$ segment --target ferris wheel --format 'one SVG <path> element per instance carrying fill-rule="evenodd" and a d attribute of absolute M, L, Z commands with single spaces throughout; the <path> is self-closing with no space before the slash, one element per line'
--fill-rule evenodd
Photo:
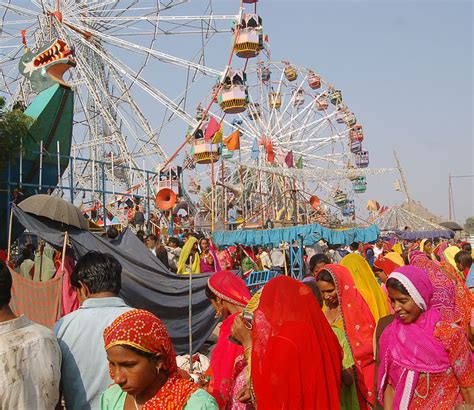
<path fill-rule="evenodd" d="M 232 24 L 240 15 L 239 1 L 216 5 L 210 0 L 195 4 L 182 0 L 34 0 L 30 2 L 18 2 L 10 0 L 0 4 L 0 93 L 12 104 L 21 100 L 26 106 L 33 97 L 29 82 L 18 73 L 18 64 L 26 46 L 30 49 L 36 49 L 56 39 L 66 42 L 75 52 L 76 67 L 68 71 L 66 82 L 75 92 L 75 103 L 72 156 L 91 159 L 86 164 L 76 163 L 74 171 L 78 188 L 96 184 L 97 171 L 94 162 L 105 158 L 118 165 L 105 168 L 107 182 L 118 191 L 129 188 L 144 178 L 140 169 L 159 169 L 168 159 L 168 153 L 173 152 L 187 127 L 195 127 L 198 122 L 193 114 L 196 103 L 222 72 L 232 51 L 228 48 Z"/>
<path fill-rule="evenodd" d="M 313 220 L 321 222 L 323 214 L 336 212 L 345 217 L 353 217 L 355 210 L 355 197 L 367 190 L 366 176 L 390 171 L 382 169 L 369 169 L 369 153 L 364 147 L 364 132 L 355 115 L 344 102 L 342 92 L 335 87 L 315 71 L 286 61 L 276 62 L 263 59 L 270 54 L 264 45 L 265 53 L 260 53 L 257 64 L 249 65 L 244 69 L 230 69 L 225 73 L 224 86 L 212 107 L 210 115 L 220 120 L 226 135 L 238 131 L 240 136 L 240 151 L 230 151 L 223 145 L 219 152 L 219 145 L 207 146 L 204 153 L 197 154 L 193 146 L 195 159 L 198 164 L 214 163 L 220 157 L 222 161 L 214 178 L 218 184 L 228 188 L 216 192 L 212 199 L 205 198 L 204 203 L 216 203 L 213 208 L 225 215 L 225 204 L 240 199 L 245 220 L 259 220 L 260 227 L 265 220 L 285 220 L 292 223 Z M 206 146 L 199 138 L 194 144 L 200 147 Z M 203 171 L 198 168 L 196 179 L 202 178 Z M 205 176 L 212 172 L 205 168 Z"/>

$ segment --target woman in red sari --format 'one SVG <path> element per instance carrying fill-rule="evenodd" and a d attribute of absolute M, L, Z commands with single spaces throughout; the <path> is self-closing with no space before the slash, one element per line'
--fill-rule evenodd
<path fill-rule="evenodd" d="M 374 405 L 375 395 L 374 391 L 375 375 L 375 366 L 373 346 L 373 337 L 376 327 L 376 323 L 369 307 L 362 295 L 356 287 L 353 279 L 349 270 L 341 265 L 328 264 L 317 274 L 317 283 L 326 302 L 331 301 L 329 306 L 334 312 L 330 316 L 326 310 L 326 316 L 333 326 L 343 331 L 349 343 L 354 359 L 356 371 L 356 384 L 360 409 L 366 409 Z"/>
<path fill-rule="evenodd" d="M 247 357 L 251 358 L 251 382 L 258 410 L 321 409 L 340 410 L 340 399 L 342 352 L 338 340 L 325 318 L 310 288 L 304 284 L 285 276 L 279 276 L 269 281 L 263 288 L 258 305 L 254 310 L 252 323 L 247 322 L 240 316 L 234 321 L 233 336 L 242 342 Z"/>
<path fill-rule="evenodd" d="M 230 271 L 221 271 L 215 273 L 209 278 L 206 293 L 216 312 L 216 316 L 224 318 L 220 328 L 218 341 L 212 353 L 209 373 L 211 378 L 208 390 L 215 398 L 220 409 L 244 410 L 250 407 L 236 399 L 246 383 L 246 366 L 243 347 L 229 340 L 231 330 L 235 317 L 241 313 L 251 298 L 250 293 L 244 281 Z"/>

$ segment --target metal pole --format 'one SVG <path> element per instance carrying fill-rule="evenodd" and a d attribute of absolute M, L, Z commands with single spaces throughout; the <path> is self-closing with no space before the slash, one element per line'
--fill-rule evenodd
<path fill-rule="evenodd" d="M 70 159 L 69 164 L 69 170 L 70 190 L 70 202 L 73 203 L 74 201 L 74 178 L 73 174 L 74 170 L 74 157 Z"/>
<path fill-rule="evenodd" d="M 107 220 L 106 199 L 106 189 L 105 170 L 105 166 L 104 162 L 101 162 L 102 180 L 102 193 L 103 213 L 103 226 L 105 231 L 107 227 Z"/>
<path fill-rule="evenodd" d="M 144 171 L 146 172 L 146 192 L 147 198 L 147 231 L 150 232 L 151 227 L 150 216 L 151 212 L 150 201 L 150 188 L 148 171 Z"/>
<path fill-rule="evenodd" d="M 40 155 L 39 174 L 39 185 L 38 192 L 42 191 L 41 190 L 42 180 L 42 176 L 43 158 L 43 142 L 41 139 L 40 144 Z"/>
<path fill-rule="evenodd" d="M 59 189 L 61 189 L 61 178 L 60 161 L 60 143 L 58 139 L 57 144 L 57 166 L 58 182 L 57 184 Z"/>
<path fill-rule="evenodd" d="M 114 197 L 115 195 L 115 185 L 114 168 L 114 154 L 112 150 L 111 155 L 111 166 L 112 184 L 112 190 Z"/>
<path fill-rule="evenodd" d="M 19 187 L 22 188 L 23 172 L 23 152 L 22 139 L 21 137 L 20 144 L 20 151 L 19 170 Z"/>
<path fill-rule="evenodd" d="M 449 215 L 449 219 L 451 222 L 452 218 L 452 199 L 451 194 L 452 196 L 451 178 L 451 174 L 449 172 L 448 177 L 448 199 Z"/>
<path fill-rule="evenodd" d="M 189 358 L 190 366 L 189 370 L 191 375 L 193 372 L 193 366 L 192 357 L 193 347 L 192 324 L 192 277 L 193 255 L 191 255 L 190 262 L 189 283 L 189 287 L 188 310 L 188 315 L 189 337 Z"/>

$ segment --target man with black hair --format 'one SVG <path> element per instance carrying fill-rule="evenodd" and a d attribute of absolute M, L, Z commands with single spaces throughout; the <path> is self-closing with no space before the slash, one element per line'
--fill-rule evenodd
<path fill-rule="evenodd" d="M 71 284 L 77 291 L 79 301 L 81 305 L 79 309 L 65 316 L 58 321 L 54 328 L 63 355 L 61 385 L 67 409 L 87 410 L 100 408 L 100 394 L 107 389 L 111 382 L 106 354 L 103 348 L 103 330 L 108 326 L 119 316 L 130 309 L 118 295 L 121 288 L 121 276 L 122 268 L 120 264 L 112 255 L 95 251 L 90 251 L 79 259 L 71 276 Z"/>
<path fill-rule="evenodd" d="M 0 409 L 53 409 L 59 400 L 59 392 L 61 357 L 61 352 L 54 334 L 47 328 L 31 321 L 24 316 L 17 317 L 9 307 L 11 297 L 12 279 L 10 272 L 0 259 L 0 361 L 2 368 L 0 375 Z"/>

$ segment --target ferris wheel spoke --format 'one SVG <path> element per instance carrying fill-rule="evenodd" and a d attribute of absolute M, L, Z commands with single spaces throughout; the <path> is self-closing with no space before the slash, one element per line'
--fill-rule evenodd
<path fill-rule="evenodd" d="M 142 89 L 165 106 L 175 112 L 175 114 L 185 121 L 188 124 L 193 126 L 196 124 L 196 120 L 184 111 L 169 98 L 164 94 L 151 86 L 139 76 L 122 61 L 117 58 L 115 60 L 111 58 L 104 52 L 78 35 L 73 33 L 76 38 L 86 46 L 90 47 L 92 50 L 106 62 L 115 68 L 124 75 L 135 82 Z"/>
<path fill-rule="evenodd" d="M 196 63 L 148 48 L 139 45 L 122 39 L 118 39 L 114 37 L 92 29 L 89 29 L 83 25 L 78 27 L 83 30 L 89 30 L 94 35 L 108 42 L 126 50 L 136 52 L 154 57 L 161 61 L 185 68 L 191 68 L 196 70 L 205 75 L 214 76 L 222 74 L 222 72 Z"/>
<path fill-rule="evenodd" d="M 36 18 L 38 14 L 38 13 L 28 9 L 18 6 L 12 5 L 14 4 L 4 2 L 0 2 L 0 8 L 4 8 L 6 10 L 10 10 L 22 16 L 28 16 Z"/>
<path fill-rule="evenodd" d="M 298 91 L 302 89 L 301 87 L 302 87 L 307 78 L 307 76 L 305 76 L 298 86 L 294 91 L 289 101 L 288 100 L 285 109 L 281 112 L 280 116 L 277 112 L 276 117 L 279 119 L 275 122 L 280 125 L 281 125 L 281 120 L 282 122 L 284 116 L 290 108 L 290 106 L 293 112 L 294 105 L 293 104 Z M 273 127 L 270 131 L 271 134 L 273 134 L 275 130 Z M 293 119 L 293 115 L 290 115 L 292 119 L 290 123 L 292 123 Z M 289 124 L 286 126 L 290 126 Z"/>

